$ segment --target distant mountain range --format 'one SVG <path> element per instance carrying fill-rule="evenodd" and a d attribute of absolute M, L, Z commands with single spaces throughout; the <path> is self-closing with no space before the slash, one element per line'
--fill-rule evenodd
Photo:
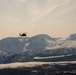
<path fill-rule="evenodd" d="M 11 37 L 5 38 L 1 40 L 0 41 L 0 63 L 4 63 L 19 62 L 30 61 L 34 61 L 34 57 L 38 57 L 37 56 L 39 57 L 44 56 L 42 57 L 51 56 L 66 55 L 75 55 L 76 53 L 76 34 L 72 34 L 67 38 L 64 40 L 58 38 L 54 38 L 49 36 L 45 34 L 41 34 L 31 37 Z"/>
<path fill-rule="evenodd" d="M 51 37 L 45 34 L 40 34 L 42 35 L 38 35 L 28 38 L 30 37 L 25 38 L 27 37 L 11 37 L 5 38 L 1 40 L 0 41 L 0 50 L 5 51 L 11 52 L 18 53 L 28 50 L 38 50 L 50 48 L 55 46 L 59 44 L 57 41 L 57 39 Z M 58 38 L 58 40 L 59 40 L 59 39 Z"/>

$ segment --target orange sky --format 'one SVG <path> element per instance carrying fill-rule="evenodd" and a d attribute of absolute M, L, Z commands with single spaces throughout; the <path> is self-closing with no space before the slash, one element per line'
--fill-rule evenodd
<path fill-rule="evenodd" d="M 9 37 L 15 37 L 19 36 L 18 33 L 28 32 L 28 36 L 31 36 L 39 34 L 47 34 L 54 37 L 66 37 L 73 33 L 76 33 L 76 0 L 0 0 L 0 38 Z"/>

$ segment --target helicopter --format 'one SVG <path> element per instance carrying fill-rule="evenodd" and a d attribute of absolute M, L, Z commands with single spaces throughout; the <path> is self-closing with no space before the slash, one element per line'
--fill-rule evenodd
<path fill-rule="evenodd" d="M 20 36 L 23 37 L 27 36 L 27 33 L 19 33 Z"/>

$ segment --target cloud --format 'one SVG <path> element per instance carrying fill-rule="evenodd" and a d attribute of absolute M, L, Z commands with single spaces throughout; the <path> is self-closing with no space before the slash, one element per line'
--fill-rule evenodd
<path fill-rule="evenodd" d="M 63 11 L 59 13 L 59 15 L 63 15 L 75 9 L 76 9 L 76 7 L 72 8 L 71 8 Z"/>
<path fill-rule="evenodd" d="M 5 15 L 0 14 L 0 21 L 3 22 L 5 23 L 3 24 L 11 24 L 9 25 L 16 24 L 22 24 L 23 22 L 17 18 Z"/>
<path fill-rule="evenodd" d="M 61 4 L 57 4 L 59 5 L 56 5 L 52 7 L 50 7 L 46 10 L 44 10 L 46 11 L 37 16 L 28 23 L 26 24 L 29 25 L 30 25 L 35 22 L 41 18 L 45 16 L 51 12 L 53 12 L 57 7 L 61 6 Z"/>
<path fill-rule="evenodd" d="M 66 4 L 70 3 L 72 0 L 66 0 L 65 3 Z"/>
<path fill-rule="evenodd" d="M 36 17 L 33 18 L 29 23 L 27 23 L 27 25 L 30 25 L 38 20 L 41 18 L 52 12 L 57 8 L 63 7 L 63 5 L 67 4 L 66 5 L 71 2 L 72 0 L 64 0 L 60 3 L 53 6 L 50 6 L 48 5 L 48 9 L 44 11 L 46 11 L 36 16 Z M 70 11 L 70 10 L 72 10 L 72 9 L 68 9 L 68 10 L 62 12 L 62 11 L 57 14 L 58 15 L 59 14 L 60 15 L 64 14 Z M 60 13 L 60 14 L 59 13 Z"/>
<path fill-rule="evenodd" d="M 28 0 L 13 0 L 16 2 L 26 2 Z"/>

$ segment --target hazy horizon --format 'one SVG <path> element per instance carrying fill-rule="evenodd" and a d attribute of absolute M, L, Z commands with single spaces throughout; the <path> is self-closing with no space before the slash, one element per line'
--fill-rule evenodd
<path fill-rule="evenodd" d="M 0 0 L 0 38 L 9 37 L 15 37 L 15 36 L 17 37 L 19 33 L 27 32 L 28 34 L 28 36 L 33 36 L 39 34 L 47 34 L 53 37 L 63 37 L 63 38 L 67 37 L 71 34 L 72 34 L 76 33 L 76 0 Z"/>

